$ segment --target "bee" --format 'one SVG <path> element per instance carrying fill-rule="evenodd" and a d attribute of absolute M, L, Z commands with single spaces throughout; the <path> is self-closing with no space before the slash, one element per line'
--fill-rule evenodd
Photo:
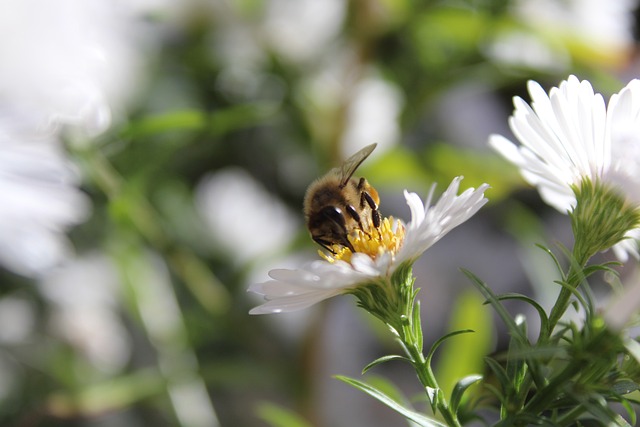
<path fill-rule="evenodd" d="M 332 247 L 337 244 L 356 252 L 347 237 L 358 228 L 369 235 L 370 223 L 378 230 L 381 222 L 381 216 L 378 210 L 379 198 L 377 191 L 370 185 L 364 177 L 357 179 L 352 176 L 361 163 L 371 154 L 377 144 L 372 144 L 365 147 L 350 157 L 340 166 L 332 169 L 328 173 L 311 183 L 306 192 L 304 200 L 304 213 L 307 227 L 313 240 L 331 253 L 335 253 Z"/>

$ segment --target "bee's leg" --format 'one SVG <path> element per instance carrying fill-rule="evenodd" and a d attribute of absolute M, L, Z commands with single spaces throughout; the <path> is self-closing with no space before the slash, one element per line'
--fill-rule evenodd
<path fill-rule="evenodd" d="M 381 216 L 379 212 L 377 203 L 374 200 L 369 193 L 365 190 L 367 181 L 364 177 L 361 177 L 356 188 L 360 193 L 360 208 L 364 208 L 366 204 L 370 207 L 372 216 L 372 221 L 375 228 L 379 228 L 381 223 Z"/>
<path fill-rule="evenodd" d="M 330 243 L 320 238 L 312 237 L 315 242 L 317 243 L 326 250 L 332 254 L 335 255 L 336 253 L 330 245 Z"/>
<path fill-rule="evenodd" d="M 381 224 L 381 216 L 379 211 L 378 206 L 369 193 L 364 190 L 361 194 L 361 202 L 363 205 L 366 201 L 366 204 L 370 207 L 371 211 L 372 221 L 375 228 L 379 228 Z"/>
<path fill-rule="evenodd" d="M 369 233 L 366 230 L 363 226 L 360 215 L 358 213 L 356 209 L 351 205 L 347 205 L 346 208 L 348 214 L 358 223 L 359 229 L 365 233 L 366 235 L 370 237 Z"/>

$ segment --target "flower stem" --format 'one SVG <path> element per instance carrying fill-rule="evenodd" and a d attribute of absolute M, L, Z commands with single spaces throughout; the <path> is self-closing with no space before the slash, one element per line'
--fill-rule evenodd
<path fill-rule="evenodd" d="M 446 400 L 442 394 L 430 365 L 424 356 L 421 349 L 417 348 L 413 342 L 409 343 L 403 342 L 406 351 L 411 360 L 421 384 L 428 390 L 434 390 L 436 394 L 433 396 L 429 393 L 429 398 L 449 426 L 456 427 L 460 427 L 461 425 L 456 416 L 452 411 Z"/>

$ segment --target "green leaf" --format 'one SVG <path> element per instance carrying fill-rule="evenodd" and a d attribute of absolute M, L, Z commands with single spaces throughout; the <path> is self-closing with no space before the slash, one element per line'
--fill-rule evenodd
<path fill-rule="evenodd" d="M 258 405 L 257 412 L 258 417 L 273 427 L 312 427 L 311 424 L 292 412 L 277 405 L 268 402 L 264 402 Z"/>
<path fill-rule="evenodd" d="M 608 420 L 614 425 L 622 427 L 631 427 L 629 423 L 624 418 L 607 406 L 604 400 L 599 396 L 591 398 L 585 398 L 577 397 L 577 399 L 585 408 L 596 419 L 603 423 Z"/>
<path fill-rule="evenodd" d="M 547 330 L 548 324 L 548 317 L 546 314 L 546 312 L 542 306 L 534 300 L 527 296 L 521 294 L 515 293 L 508 293 L 497 296 L 500 301 L 505 300 L 520 300 L 528 303 L 535 308 L 539 315 L 541 323 L 540 332 L 541 334 Z"/>
<path fill-rule="evenodd" d="M 486 363 L 493 372 L 501 386 L 503 394 L 511 388 L 511 381 L 506 371 L 502 365 L 492 358 L 488 357 L 484 359 Z"/>
<path fill-rule="evenodd" d="M 505 397 L 501 390 L 500 390 L 496 387 L 494 385 L 490 384 L 487 383 L 482 386 L 491 392 L 492 392 L 497 399 L 501 402 L 505 401 Z"/>
<path fill-rule="evenodd" d="M 362 371 L 362 374 L 364 374 L 371 369 L 376 366 L 383 363 L 394 360 L 402 360 L 411 363 L 411 361 L 407 358 L 403 356 L 397 355 L 386 355 L 388 356 L 383 356 L 373 361 L 364 367 Z"/>
<path fill-rule="evenodd" d="M 631 393 L 635 391 L 640 390 L 640 385 L 633 381 L 629 380 L 622 380 L 615 383 L 612 387 L 611 391 L 618 395 L 625 395 Z"/>
<path fill-rule="evenodd" d="M 412 318 L 412 323 L 414 336 L 417 342 L 417 348 L 422 351 L 423 347 L 423 335 L 421 323 L 420 302 L 419 300 L 415 300 L 415 296 L 413 301 L 415 301 L 413 309 Z"/>
<path fill-rule="evenodd" d="M 452 392 L 450 401 L 450 405 L 453 412 L 456 413 L 465 391 L 472 385 L 483 379 L 482 375 L 474 374 L 466 377 L 457 382 Z"/>
<path fill-rule="evenodd" d="M 469 329 L 465 329 L 463 330 L 459 330 L 451 332 L 443 336 L 434 342 L 426 358 L 427 362 L 429 363 L 438 347 L 448 339 L 454 336 L 467 333 L 472 333 L 476 331 Z"/>
<path fill-rule="evenodd" d="M 539 248 L 548 254 L 553 261 L 556 268 L 558 272 L 562 275 L 564 271 L 562 265 L 556 255 L 550 249 L 543 245 L 536 242 L 535 246 Z"/>
<path fill-rule="evenodd" d="M 408 402 L 403 394 L 403 392 L 399 389 L 389 380 L 381 376 L 371 374 L 367 376 L 367 383 L 370 387 L 374 388 L 396 402 L 402 405 Z"/>
<path fill-rule="evenodd" d="M 267 104 L 241 104 L 209 113 L 199 110 L 188 110 L 172 111 L 148 116 L 134 121 L 126 128 L 122 132 L 121 136 L 125 138 L 136 138 L 152 136 L 172 131 L 184 130 L 189 131 L 196 131 L 208 129 L 213 133 L 219 135 L 227 133 L 234 130 L 253 125 L 262 121 L 275 111 L 275 107 Z"/>
<path fill-rule="evenodd" d="M 494 326 L 492 309 L 482 304 L 483 300 L 482 296 L 473 289 L 469 288 L 459 295 L 453 306 L 449 321 L 449 331 L 467 330 L 471 327 L 475 330 L 474 333 L 456 337 L 455 339 L 449 339 L 441 345 L 438 351 L 439 357 L 434 370 L 444 394 L 448 396 L 452 393 L 457 381 L 466 376 L 482 372 L 484 368 L 484 357 L 490 353 L 494 339 L 493 330 Z"/>
<path fill-rule="evenodd" d="M 175 130 L 197 130 L 204 127 L 207 119 L 206 113 L 199 110 L 183 110 L 181 111 L 174 111 L 152 115 L 133 121 L 128 127 L 123 130 L 122 136 L 128 138 L 137 138 L 146 136 L 150 136 Z"/>
<path fill-rule="evenodd" d="M 582 306 L 588 313 L 591 312 L 591 306 L 590 302 L 585 299 L 577 288 L 575 288 L 569 283 L 562 281 L 553 281 L 557 284 L 560 285 L 563 289 L 569 291 L 576 299 L 578 304 Z"/>
<path fill-rule="evenodd" d="M 403 406 L 385 394 L 370 385 L 355 379 L 343 376 L 336 376 L 336 378 L 368 394 L 413 422 L 422 427 L 446 427 L 445 424 Z"/>
<path fill-rule="evenodd" d="M 518 339 L 522 342 L 528 342 L 526 337 L 502 304 L 498 298 L 486 284 L 476 276 L 468 270 L 464 269 L 460 270 L 473 282 L 483 295 L 494 308 L 507 327 L 509 332 L 513 337 Z"/>
<path fill-rule="evenodd" d="M 619 402 L 623 407 L 626 411 L 629 416 L 630 420 L 630 424 L 635 426 L 637 421 L 637 418 L 636 413 L 632 404 L 629 400 L 622 398 L 618 400 L 620 401 Z"/>

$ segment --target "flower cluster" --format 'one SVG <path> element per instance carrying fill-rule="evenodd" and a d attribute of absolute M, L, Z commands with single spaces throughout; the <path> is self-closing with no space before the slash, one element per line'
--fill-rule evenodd
<path fill-rule="evenodd" d="M 529 82 L 531 105 L 518 97 L 514 98 L 515 110 L 508 122 L 520 145 L 498 135 L 491 136 L 490 145 L 519 168 L 524 179 L 537 188 L 544 201 L 570 217 L 575 240 L 569 265 L 558 282 L 562 287 L 549 314 L 537 303 L 528 297 L 514 293 L 499 297 L 481 280 L 469 272 L 465 272 L 504 321 L 510 335 L 509 351 L 503 356 L 514 375 L 509 375 L 499 362 L 487 356 L 486 361 L 495 373 L 491 387 L 500 403 L 501 425 L 526 425 L 533 419 L 555 425 L 572 425 L 575 416 L 607 419 L 618 425 L 629 425 L 616 413 L 603 406 L 610 401 L 625 404 L 625 395 L 640 388 L 635 379 L 616 383 L 621 391 L 610 393 L 612 378 L 636 378 L 640 360 L 637 340 L 623 340 L 619 333 L 636 310 L 640 287 L 634 287 L 602 314 L 597 312 L 584 279 L 592 273 L 609 267 L 588 264 L 591 257 L 599 252 L 613 248 L 619 258 L 640 257 L 637 240 L 640 235 L 640 81 L 634 80 L 606 104 L 602 95 L 595 93 L 590 83 L 571 76 L 547 94 L 538 83 Z M 431 357 L 440 343 L 449 337 L 465 331 L 456 331 L 435 342 L 425 358 L 419 303 L 411 269 L 415 260 L 451 230 L 471 217 L 488 201 L 484 195 L 487 184 L 458 193 L 461 177 L 454 180 L 436 203 L 432 204 L 433 188 L 424 203 L 417 194 L 404 191 L 411 213 L 409 223 L 385 217 L 378 228 L 369 225 L 348 235 L 350 248 L 337 245 L 328 248 L 330 253 L 320 252 L 321 258 L 292 270 L 271 270 L 271 280 L 251 286 L 250 291 L 263 295 L 268 302 L 251 310 L 252 315 L 298 310 L 339 294 L 353 294 L 361 307 L 385 323 L 402 345 L 406 356 L 384 356 L 369 364 L 364 370 L 389 360 L 400 359 L 411 363 L 427 393 L 431 409 L 450 426 L 460 427 L 459 407 L 461 396 L 469 385 L 482 380 L 481 375 L 472 375 L 458 381 L 449 401 L 442 391 L 431 367 Z M 511 298 L 527 301 L 538 309 L 541 335 L 533 343 L 526 335 L 526 318 L 512 319 L 501 301 Z M 342 378 L 346 382 L 372 395 L 420 425 L 443 425 L 437 420 L 425 417 L 395 403 L 380 391 L 357 380 Z M 586 312 L 582 327 L 561 322 L 573 296 Z M 598 405 L 591 404 L 596 389 L 606 390 L 596 395 Z M 546 357 L 522 356 L 543 351 Z"/>

